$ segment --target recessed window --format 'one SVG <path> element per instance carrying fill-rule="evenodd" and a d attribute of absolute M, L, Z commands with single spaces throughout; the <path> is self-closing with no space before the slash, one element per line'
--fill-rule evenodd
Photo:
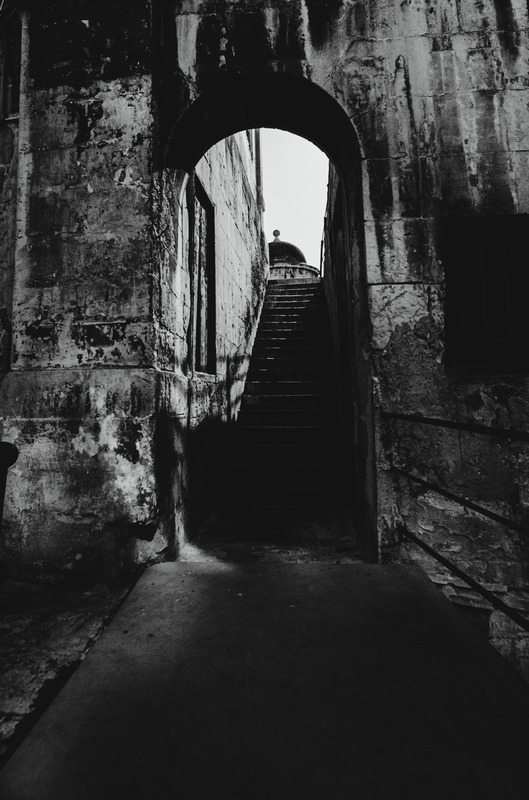
<path fill-rule="evenodd" d="M 14 3 L 8 3 L 5 8 L 5 13 L 0 18 L 0 118 L 6 118 L 17 116 L 19 112 L 20 88 L 21 42 L 21 25 L 20 14 Z"/>
<path fill-rule="evenodd" d="M 189 184 L 188 206 L 190 217 L 189 221 L 190 239 L 189 258 L 193 292 L 193 327 L 192 358 L 194 369 L 201 372 L 216 373 L 216 324 L 215 259 L 214 209 L 200 181 L 196 177 Z"/>
<path fill-rule="evenodd" d="M 443 219 L 440 224 L 440 242 L 446 282 L 445 319 L 446 367 L 471 374 L 517 374 L 529 372 L 529 258 L 527 254 L 527 239 L 529 232 L 529 214 L 451 218 Z"/>

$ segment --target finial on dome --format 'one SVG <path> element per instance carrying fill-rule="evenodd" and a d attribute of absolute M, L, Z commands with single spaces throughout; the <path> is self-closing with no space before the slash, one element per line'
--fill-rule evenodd
<path fill-rule="evenodd" d="M 278 241 L 279 239 L 280 233 L 281 232 L 277 229 L 273 231 L 273 236 L 275 237 L 274 241 Z"/>

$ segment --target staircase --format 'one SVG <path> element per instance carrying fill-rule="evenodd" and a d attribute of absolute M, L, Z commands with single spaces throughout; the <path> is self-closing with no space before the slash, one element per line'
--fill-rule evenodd
<path fill-rule="evenodd" d="M 276 503 L 290 505 L 318 505 L 336 502 L 341 494 L 339 486 L 340 472 L 337 442 L 338 438 L 332 377 L 332 357 L 329 326 L 321 280 L 298 279 L 269 281 L 237 424 L 233 455 L 235 478 L 247 500 L 265 505 Z"/>

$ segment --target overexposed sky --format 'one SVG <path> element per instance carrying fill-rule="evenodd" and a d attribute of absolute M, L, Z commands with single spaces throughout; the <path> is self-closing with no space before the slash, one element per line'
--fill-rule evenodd
<path fill-rule="evenodd" d="M 277 228 L 281 231 L 280 239 L 294 244 L 301 249 L 305 256 L 308 264 L 318 267 L 320 260 L 320 249 L 325 211 L 328 174 L 328 157 L 309 141 L 295 135 L 276 129 L 261 129 L 263 189 L 265 205 L 264 225 L 268 243 L 273 240 L 273 230 Z"/>

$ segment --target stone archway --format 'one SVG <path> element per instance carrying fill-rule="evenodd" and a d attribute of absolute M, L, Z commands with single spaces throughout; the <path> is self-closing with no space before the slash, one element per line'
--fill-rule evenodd
<path fill-rule="evenodd" d="M 348 467 L 345 480 L 360 538 L 366 550 L 376 557 L 377 552 L 375 511 L 374 448 L 372 422 L 370 365 L 364 364 L 359 354 L 368 348 L 366 276 L 360 146 L 355 129 L 342 108 L 332 96 L 306 78 L 286 73 L 253 71 L 244 74 L 222 75 L 219 81 L 198 96 L 180 116 L 172 128 L 164 152 L 165 171 L 174 171 L 181 176 L 178 182 L 180 186 L 204 153 L 222 139 L 241 130 L 265 127 L 280 128 L 308 139 L 327 154 L 333 166 L 336 188 L 340 196 L 343 234 L 343 257 L 327 272 L 325 286 L 331 308 L 332 330 L 342 398 L 336 412 L 342 421 Z M 177 191 L 175 197 L 182 199 L 182 193 Z"/>

